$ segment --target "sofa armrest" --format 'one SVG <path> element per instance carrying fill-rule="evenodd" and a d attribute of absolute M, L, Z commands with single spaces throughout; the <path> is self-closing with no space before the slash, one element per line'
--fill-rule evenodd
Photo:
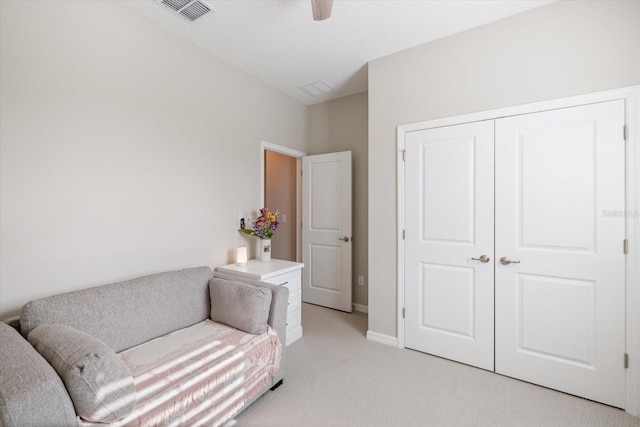
<path fill-rule="evenodd" d="M 285 357 L 286 335 L 289 289 L 284 286 L 279 286 L 260 281 L 243 278 L 233 275 L 227 274 L 222 272 L 214 271 L 213 276 L 217 278 L 234 281 L 238 281 L 256 286 L 270 289 L 272 293 L 272 300 L 268 320 L 268 324 L 275 330 L 282 345 L 282 354 L 281 358 L 280 369 L 274 378 L 274 384 L 284 378 Z"/>
<path fill-rule="evenodd" d="M 285 348 L 286 344 L 286 329 L 289 289 L 283 286 L 279 286 L 260 281 L 241 278 L 237 276 L 215 271 L 212 277 L 233 281 L 245 283 L 270 289 L 272 293 L 272 300 L 268 319 L 268 323 L 277 333 L 280 341 Z"/>
<path fill-rule="evenodd" d="M 4 322 L 15 329 L 19 332 L 21 332 L 20 317 L 19 315 L 4 319 Z"/>
<path fill-rule="evenodd" d="M 5 427 L 38 426 L 42 425 L 59 426 L 77 426 L 76 414 L 71 400 L 63 383 L 58 375 L 40 354 L 13 328 L 4 322 L 0 322 L 0 389 L 0 425 Z"/>
<path fill-rule="evenodd" d="M 286 345 L 286 336 L 287 316 L 289 292 L 288 288 L 258 281 L 252 285 L 270 289 L 272 293 L 272 300 L 268 322 L 271 327 L 275 329 L 284 348 Z"/>

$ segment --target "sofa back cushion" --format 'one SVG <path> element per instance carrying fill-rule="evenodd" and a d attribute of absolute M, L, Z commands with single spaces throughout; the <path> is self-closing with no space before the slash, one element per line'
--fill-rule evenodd
<path fill-rule="evenodd" d="M 41 324 L 58 324 L 67 325 L 96 337 L 118 352 L 174 331 L 200 322 L 209 317 L 210 309 L 208 282 L 212 275 L 210 267 L 198 267 L 184 270 L 156 274 L 122 282 L 57 295 L 29 302 L 22 309 L 20 323 L 23 336 L 27 337 L 30 332 Z"/>
<path fill-rule="evenodd" d="M 136 402 L 136 391 L 133 376 L 123 362 L 111 348 L 97 338 L 68 326 L 44 324 L 39 326 L 29 333 L 28 340 L 33 346 L 51 365 L 63 381 L 77 413 L 84 420 L 101 423 L 115 422 L 124 418 L 132 412 Z"/>

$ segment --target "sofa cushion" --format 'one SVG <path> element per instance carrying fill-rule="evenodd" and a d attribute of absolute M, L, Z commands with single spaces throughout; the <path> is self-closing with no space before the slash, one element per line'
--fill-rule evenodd
<path fill-rule="evenodd" d="M 77 422 L 73 404 L 60 378 L 46 360 L 12 327 L 0 321 L 0 425 L 6 427 L 41 426 L 75 426 Z"/>
<path fill-rule="evenodd" d="M 268 324 L 276 330 L 283 347 L 286 346 L 286 335 L 288 304 L 289 289 L 285 286 L 271 284 L 263 281 L 255 280 L 244 277 L 240 280 L 244 283 L 250 284 L 259 287 L 270 289 L 272 294 L 272 301 L 268 320 Z M 238 281 L 238 276 L 219 271 L 214 271 L 213 276 L 217 278 L 234 281 Z M 281 362 L 281 372 L 284 365 L 284 362 Z"/>
<path fill-rule="evenodd" d="M 99 339 L 118 352 L 174 331 L 201 322 L 210 316 L 208 283 L 213 273 L 209 267 L 198 267 L 182 270 L 150 275 L 127 281 L 57 295 L 28 302 L 22 309 L 20 322 L 23 336 L 27 337 L 30 331 L 42 324 L 63 324 L 87 333 Z"/>
<path fill-rule="evenodd" d="M 85 333 L 65 325 L 40 325 L 28 334 L 28 339 L 35 348 L 51 365 L 63 380 L 78 415 L 86 420 L 97 422 L 113 422 L 121 419 L 132 413 L 136 400 L 136 393 L 132 375 L 113 350 L 100 340 Z"/>
<path fill-rule="evenodd" d="M 213 278 L 209 283 L 211 302 L 211 320 L 223 323 L 251 334 L 264 334 L 267 330 L 267 323 L 272 297 L 271 290 L 235 281 Z"/>

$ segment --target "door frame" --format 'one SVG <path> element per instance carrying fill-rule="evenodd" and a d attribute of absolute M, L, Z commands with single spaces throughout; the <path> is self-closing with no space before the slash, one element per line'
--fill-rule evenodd
<path fill-rule="evenodd" d="M 301 206 L 302 188 L 301 175 L 302 165 L 301 158 L 306 156 L 306 153 L 265 141 L 261 140 L 260 161 L 260 206 L 264 208 L 265 188 L 265 165 L 266 151 L 272 151 L 292 157 L 296 158 L 296 213 L 295 224 L 297 232 L 296 235 L 296 261 L 300 262 L 302 257 L 301 250 L 302 235 L 301 230 Z"/>
<path fill-rule="evenodd" d="M 626 373 L 626 412 L 636 416 L 640 415 L 640 218 L 640 143 L 640 85 L 623 88 L 509 107 L 397 126 L 397 310 L 397 347 L 405 348 L 405 324 L 403 315 L 405 291 L 405 254 L 403 234 L 405 227 L 405 201 L 404 162 L 405 138 L 408 133 L 415 131 L 481 121 L 571 107 L 587 104 L 625 99 L 626 141 L 626 177 L 626 212 L 625 217 L 626 237 L 629 243 L 625 269 L 626 289 L 626 326 L 625 347 L 630 360 Z M 619 362 L 623 364 L 623 354 Z"/>

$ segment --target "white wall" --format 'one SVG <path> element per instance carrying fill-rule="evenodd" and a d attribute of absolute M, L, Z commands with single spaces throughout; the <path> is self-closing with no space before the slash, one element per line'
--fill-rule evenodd
<path fill-rule="evenodd" d="M 610 1 L 558 2 L 462 33 L 376 60 L 369 65 L 369 331 L 384 335 L 396 337 L 397 248 L 396 243 L 396 126 L 403 124 L 640 84 L 640 2 Z"/>
<path fill-rule="evenodd" d="M 365 92 L 314 105 L 309 108 L 309 154 L 319 154 L 351 150 L 353 165 L 353 265 L 353 302 L 366 307 L 368 303 L 368 279 L 367 275 L 368 267 L 367 255 L 368 241 L 368 190 L 367 185 L 368 163 L 367 154 L 368 126 L 367 93 Z M 365 286 L 357 286 L 357 275 L 363 275 Z"/>
<path fill-rule="evenodd" d="M 238 212 L 256 210 L 260 201 L 260 140 L 274 141 L 301 151 L 307 151 L 307 107 L 239 71 L 136 14 L 116 2 L 96 1 L 0 1 L 0 319 L 17 313 L 22 304 L 34 298 L 167 270 L 200 265 L 218 266 L 233 261 L 233 248 L 247 240 L 238 233 Z"/>

